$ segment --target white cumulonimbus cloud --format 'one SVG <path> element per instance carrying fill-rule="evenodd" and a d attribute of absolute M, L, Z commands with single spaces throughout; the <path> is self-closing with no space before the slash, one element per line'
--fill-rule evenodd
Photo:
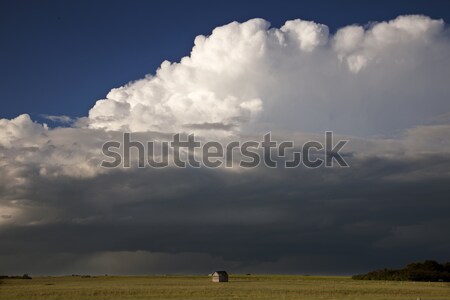
<path fill-rule="evenodd" d="M 147 132 L 152 131 L 171 133 L 183 131 L 217 136 L 247 134 L 256 135 L 264 130 L 283 132 L 309 132 L 322 136 L 324 130 L 333 130 L 337 133 L 371 140 L 373 134 L 387 134 L 389 139 L 360 143 L 355 139 L 351 150 L 360 155 L 377 155 L 377 151 L 391 155 L 448 152 L 449 137 L 446 133 L 450 108 L 448 79 L 450 75 L 450 42 L 443 20 L 434 20 L 424 16 L 401 16 L 391 21 L 378 23 L 365 27 L 353 25 L 342 28 L 332 35 L 327 26 L 309 21 L 297 20 L 288 21 L 280 28 L 271 28 L 267 20 L 255 19 L 242 23 L 234 22 L 215 29 L 209 37 L 197 36 L 190 56 L 185 57 L 178 63 L 163 62 L 156 74 L 112 90 L 105 99 L 97 101 L 87 117 L 75 122 L 75 127 L 52 129 L 32 121 L 27 114 L 10 120 L 0 119 L 0 157 L 5 168 L 16 174 L 18 169 L 24 170 L 19 177 L 26 178 L 30 167 L 40 175 L 88 177 L 104 172 L 98 166 L 101 159 L 100 147 L 106 140 L 120 137 L 115 131 Z M 46 116 L 51 120 L 74 121 L 67 117 Z"/>
<path fill-rule="evenodd" d="M 391 21 L 378 23 L 365 27 L 353 25 L 342 28 L 332 35 L 327 26 L 310 21 L 296 20 L 288 21 L 280 28 L 271 28 L 267 20 L 255 19 L 242 23 L 235 22 L 214 29 L 210 36 L 197 36 L 190 56 L 185 57 L 178 63 L 163 62 L 156 74 L 112 90 L 105 99 L 97 101 L 87 117 L 77 121 L 73 127 L 52 129 L 32 121 L 27 114 L 10 120 L 0 119 L 0 157 L 5 168 L 13 170 L 31 168 L 41 175 L 88 177 L 104 172 L 98 166 L 101 159 L 100 146 L 106 141 L 119 136 L 116 131 L 177 133 L 181 131 L 220 136 L 227 135 L 256 135 L 265 130 L 323 135 L 323 130 L 333 130 L 337 133 L 375 141 L 367 144 L 354 142 L 353 152 L 374 156 L 379 149 L 391 155 L 448 152 L 449 139 L 447 133 L 450 108 L 448 79 L 450 75 L 450 41 L 443 21 L 423 16 L 401 16 Z M 51 120 L 73 122 L 69 117 L 45 116 Z M 374 140 L 372 134 L 388 134 L 388 139 Z M 21 176 L 27 177 L 25 170 Z"/>
<path fill-rule="evenodd" d="M 191 54 L 177 63 L 163 62 L 155 74 L 110 91 L 105 99 L 98 101 L 89 113 L 88 124 L 90 128 L 113 130 L 176 132 L 180 131 L 215 132 L 233 132 L 276 129 L 314 132 L 332 130 L 342 133 L 362 136 L 386 134 L 424 124 L 438 115 L 450 111 L 448 78 L 450 78 L 450 42 L 442 20 L 434 20 L 424 16 L 399 16 L 392 21 L 373 24 L 366 28 L 355 25 L 344 27 L 331 36 L 327 26 L 309 21 L 297 20 L 288 21 L 280 28 L 271 28 L 269 23 L 262 19 L 253 19 L 243 23 L 234 22 L 214 29 L 210 36 L 197 36 Z"/>

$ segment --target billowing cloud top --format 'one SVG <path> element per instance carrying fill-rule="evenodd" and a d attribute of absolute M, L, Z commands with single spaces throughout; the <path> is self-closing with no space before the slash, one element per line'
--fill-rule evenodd
<path fill-rule="evenodd" d="M 210 36 L 197 36 L 191 54 L 177 63 L 163 62 L 155 74 L 110 91 L 106 98 L 97 102 L 88 115 L 67 128 L 51 128 L 35 122 L 25 114 L 11 120 L 0 119 L 0 270 L 6 273 L 106 273 L 207 272 L 218 267 L 237 272 L 349 273 L 392 264 L 402 264 L 419 259 L 448 259 L 450 220 L 449 188 L 450 172 L 450 41 L 444 22 L 423 16 L 402 16 L 390 21 L 363 26 L 351 25 L 330 33 L 326 25 L 300 20 L 287 21 L 281 28 L 271 28 L 267 20 L 255 19 L 242 23 L 235 22 L 214 29 Z M 121 131 L 132 131 L 134 139 L 159 140 L 181 131 L 210 136 L 258 139 L 265 130 L 277 131 L 280 139 L 295 139 L 297 146 L 309 138 L 322 139 L 324 130 L 332 130 L 351 139 L 345 150 L 351 167 L 344 169 L 271 169 L 260 167 L 242 172 L 219 169 L 102 169 L 99 165 L 102 159 L 101 146 L 107 140 L 121 140 Z M 45 116 L 49 119 L 72 124 L 73 120 L 65 116 Z"/>
<path fill-rule="evenodd" d="M 331 129 L 342 133 L 359 135 L 376 134 L 386 134 L 420 124 L 443 111 L 449 111 L 448 90 L 445 78 L 450 78 L 449 42 L 442 20 L 433 20 L 424 16 L 401 16 L 392 21 L 377 23 L 366 28 L 354 25 L 340 29 L 331 37 L 327 26 L 309 21 L 297 20 L 288 21 L 280 28 L 270 28 L 270 24 L 262 19 L 253 19 L 241 24 L 236 22 L 214 29 L 210 36 L 197 36 L 190 56 L 185 57 L 178 63 L 163 62 L 155 74 L 110 91 L 106 99 L 99 100 L 90 111 L 88 123 L 90 128 L 133 131 L 159 131 L 168 132 L 212 130 L 231 131 L 262 129 L 291 129 L 301 131 L 320 131 Z"/>

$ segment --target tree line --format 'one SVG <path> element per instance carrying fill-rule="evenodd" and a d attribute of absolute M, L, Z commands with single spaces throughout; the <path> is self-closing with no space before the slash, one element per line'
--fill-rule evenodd
<path fill-rule="evenodd" d="M 385 280 L 408 281 L 433 281 L 450 282 L 450 261 L 442 264 L 432 260 L 427 260 L 423 262 L 417 262 L 408 264 L 404 269 L 381 269 L 370 272 L 366 274 L 361 274 L 352 276 L 353 279 L 360 280 Z"/>

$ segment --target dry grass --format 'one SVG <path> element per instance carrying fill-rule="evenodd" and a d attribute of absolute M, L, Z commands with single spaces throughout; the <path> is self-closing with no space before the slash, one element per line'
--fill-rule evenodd
<path fill-rule="evenodd" d="M 238 299 L 347 299 L 418 299 L 450 299 L 450 285 L 445 283 L 394 282 L 374 281 L 356 281 L 346 277 L 285 276 L 281 275 L 231 275 L 229 283 L 211 283 L 209 277 L 203 276 L 142 276 L 128 277 L 104 276 L 87 278 L 75 277 L 38 277 L 31 280 L 10 279 L 4 280 L 0 286 L 0 299 L 91 299 Z"/>

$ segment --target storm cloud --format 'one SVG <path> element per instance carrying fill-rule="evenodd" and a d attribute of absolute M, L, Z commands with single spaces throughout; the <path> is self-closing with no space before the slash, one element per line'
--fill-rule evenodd
<path fill-rule="evenodd" d="M 281 28 L 271 28 L 267 20 L 255 19 L 240 24 L 236 22 L 214 29 L 211 35 L 197 37 L 191 54 L 177 63 L 163 62 L 155 74 L 115 89 L 95 104 L 87 117 L 74 120 L 51 115 L 49 119 L 74 122 L 69 128 L 52 128 L 34 121 L 26 114 L 10 120 L 0 119 L 0 273 L 63 274 L 82 273 L 105 274 L 205 273 L 223 267 L 233 272 L 268 272 L 310 274 L 350 274 L 384 266 L 397 267 L 413 260 L 430 259 L 445 260 L 450 250 L 450 240 L 447 233 L 450 229 L 450 135 L 449 68 L 450 43 L 445 23 L 422 16 L 401 16 L 394 20 L 365 26 L 351 25 L 331 34 L 326 25 L 300 20 L 287 21 Z M 271 169 L 262 165 L 253 169 L 225 168 L 105 169 L 100 167 L 102 144 L 109 140 L 120 140 L 123 132 L 131 132 L 134 139 L 143 141 L 168 140 L 176 132 L 194 132 L 204 138 L 257 140 L 270 129 L 278 140 L 294 140 L 297 146 L 310 139 L 322 140 L 324 130 L 334 130 L 336 137 L 350 140 L 343 152 L 351 168 L 317 168 Z"/>

